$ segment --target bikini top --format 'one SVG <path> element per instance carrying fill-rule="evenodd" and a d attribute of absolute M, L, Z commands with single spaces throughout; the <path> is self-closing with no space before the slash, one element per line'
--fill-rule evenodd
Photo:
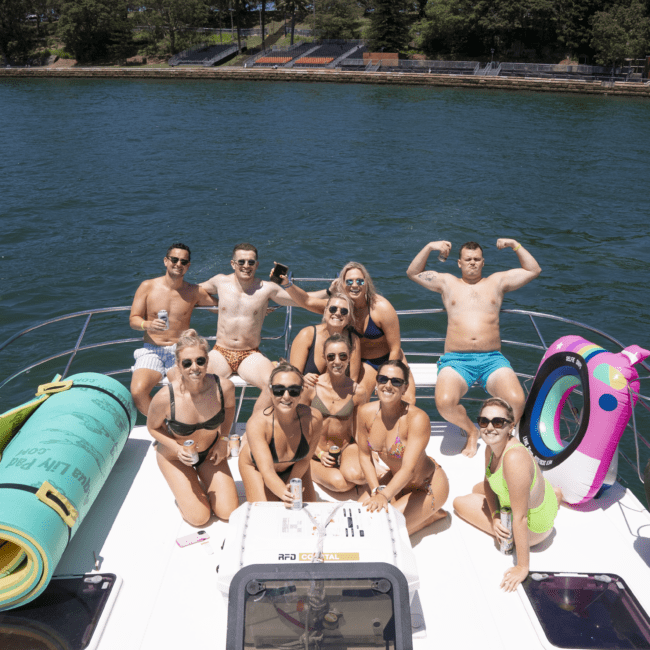
<path fill-rule="evenodd" d="M 315 362 L 314 353 L 316 341 L 317 332 L 316 331 L 316 326 L 313 326 L 313 339 L 308 351 L 308 356 L 305 365 L 304 369 L 303 374 L 307 374 L 311 373 L 320 375 L 321 373 Z"/>
<path fill-rule="evenodd" d="M 354 406 L 353 397 L 350 398 L 337 413 L 330 412 L 319 396 L 315 387 L 315 396 L 312 401 L 311 406 L 323 414 L 324 418 L 328 418 L 331 417 L 343 421 L 348 420 L 352 417 L 354 410 Z M 355 392 L 356 390 L 356 384 L 355 386 Z"/>
<path fill-rule="evenodd" d="M 501 465 L 493 474 L 490 470 L 494 452 L 491 453 L 490 459 L 487 465 L 485 475 L 491 488 L 498 498 L 501 507 L 509 507 L 510 503 L 508 487 L 503 472 L 503 457 L 509 450 L 520 446 L 525 447 L 522 443 L 517 443 L 505 449 L 502 456 Z M 532 494 L 537 478 L 537 466 L 535 462 L 534 475 L 531 485 L 530 490 Z M 531 460 L 534 460 L 531 454 Z"/>
<path fill-rule="evenodd" d="M 272 423 L 272 438 L 269 444 L 269 448 L 271 455 L 274 464 L 283 463 L 295 463 L 305 459 L 309 454 L 309 444 L 303 433 L 301 419 L 298 414 L 298 418 L 301 435 L 300 441 L 293 458 L 289 460 L 279 460 L 274 439 L 274 414 L 273 412 Z M 254 458 L 252 452 L 250 452 L 251 461 L 257 469 L 257 466 Z"/>
<path fill-rule="evenodd" d="M 205 422 L 194 424 L 188 424 L 175 420 L 175 401 L 173 388 L 171 383 L 169 384 L 170 408 L 170 418 L 164 420 L 169 432 L 181 436 L 188 436 L 199 430 L 204 429 L 213 430 L 218 428 L 223 422 L 225 418 L 225 411 L 223 393 L 218 375 L 213 375 L 217 385 L 219 392 L 221 408 L 215 415 Z"/>
<path fill-rule="evenodd" d="M 384 335 L 384 331 L 376 325 L 372 318 L 370 314 L 369 315 L 368 323 L 364 333 L 361 333 L 355 330 L 356 334 L 361 338 L 371 339 L 371 340 L 380 338 Z"/>
<path fill-rule="evenodd" d="M 401 440 L 399 436 L 399 431 L 401 415 L 397 422 L 397 434 L 394 443 L 387 452 L 383 450 L 375 449 L 372 446 L 368 438 L 368 446 L 371 451 L 374 451 L 380 454 L 386 454 L 400 460 L 403 458 L 406 446 Z M 371 424 L 368 434 L 369 439 L 371 431 L 377 416 L 381 410 L 381 404 Z M 408 413 L 408 404 L 405 413 Z"/>

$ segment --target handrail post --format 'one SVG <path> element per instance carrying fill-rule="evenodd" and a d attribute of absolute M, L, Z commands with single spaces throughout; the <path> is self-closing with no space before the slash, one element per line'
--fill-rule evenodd
<path fill-rule="evenodd" d="M 92 316 L 92 313 L 88 315 L 88 316 L 83 326 L 74 348 L 67 363 L 65 370 L 63 371 L 61 379 L 65 379 L 72 363 L 80 346 Z"/>

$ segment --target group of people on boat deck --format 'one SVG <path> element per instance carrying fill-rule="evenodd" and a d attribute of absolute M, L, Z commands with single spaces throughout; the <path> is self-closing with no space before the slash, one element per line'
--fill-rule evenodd
<path fill-rule="evenodd" d="M 157 443 L 157 461 L 184 518 L 193 525 L 204 525 L 213 513 L 226 521 L 238 505 L 237 491 L 228 464 L 228 439 L 235 413 L 235 388 L 228 376 L 235 373 L 261 391 L 249 421 L 238 462 L 248 501 L 293 501 L 290 479 L 302 478 L 305 501 L 317 501 L 314 481 L 330 492 L 344 493 L 353 489 L 369 511 L 388 509 L 389 503 L 404 514 L 409 535 L 448 515 L 442 508 L 449 495 L 449 483 L 443 468 L 425 453 L 432 427 L 428 415 L 415 405 L 415 384 L 402 350 L 398 315 L 388 300 L 377 293 L 365 266 L 350 261 L 327 290 L 306 292 L 294 285 L 287 271 L 277 273 L 271 282 L 256 277 L 259 263 L 256 247 L 246 243 L 234 246 L 230 275 L 220 274 L 196 286 L 183 280 L 192 260 L 188 246 L 178 243 L 170 246 L 164 259 L 166 275 L 142 282 L 135 295 L 130 316 L 130 327 L 144 332 L 144 347 L 136 351 L 131 393 Z M 424 270 L 431 251 L 446 260 L 453 246 L 447 241 L 430 242 L 414 258 L 407 271 L 408 278 L 441 295 L 449 319 L 444 354 L 440 359 L 435 396 L 439 414 L 463 430 L 468 438 L 462 453 L 470 458 L 476 454 L 479 433 L 486 444 L 486 477 L 471 494 L 453 501 L 458 515 L 500 540 L 510 534 L 499 522 L 499 507 L 511 507 L 519 564 L 507 573 L 501 586 L 512 591 L 528 574 L 528 547 L 549 536 L 561 496 L 553 491 L 530 454 L 512 435 L 524 409 L 524 394 L 517 377 L 500 350 L 499 313 L 504 294 L 531 282 L 542 271 L 532 255 L 514 239 L 497 239 L 497 249 L 512 248 L 521 267 L 483 277 L 483 249 L 474 241 L 462 245 L 458 253 L 461 276 Z M 321 322 L 303 329 L 294 340 L 289 361 L 282 359 L 275 364 L 260 352 L 261 332 L 269 300 L 322 314 Z M 192 312 L 196 305 L 218 306 L 217 337 L 213 348 L 189 326 Z M 494 397 L 483 403 L 476 428 L 459 400 L 477 381 Z M 182 444 L 190 438 L 195 442 L 198 459 Z M 169 381 L 151 398 L 151 392 L 165 375 Z"/>

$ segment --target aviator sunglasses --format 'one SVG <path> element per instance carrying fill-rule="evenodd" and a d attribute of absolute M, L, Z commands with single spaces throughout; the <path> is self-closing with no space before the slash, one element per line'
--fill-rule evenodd
<path fill-rule="evenodd" d="M 345 280 L 346 286 L 351 286 L 355 283 L 355 281 L 358 286 L 364 286 L 365 282 L 365 279 L 358 278 L 356 279 L 349 279 Z"/>
<path fill-rule="evenodd" d="M 190 260 L 185 258 L 181 258 L 168 256 L 167 259 L 174 265 L 179 263 L 183 266 L 187 266 L 190 262 Z"/>
<path fill-rule="evenodd" d="M 495 429 L 500 429 L 504 427 L 507 423 L 511 423 L 511 420 L 503 417 L 498 417 L 490 419 L 480 415 L 477 419 L 478 424 L 482 429 L 486 429 L 491 423 Z"/>
<path fill-rule="evenodd" d="M 196 362 L 197 366 L 201 367 L 205 365 L 207 360 L 206 357 L 201 356 L 194 359 L 183 359 L 181 362 L 181 366 L 185 369 L 189 369 L 192 365 L 193 361 Z"/>
<path fill-rule="evenodd" d="M 271 391 L 275 397 L 282 397 L 287 390 L 290 397 L 296 397 L 300 395 L 302 391 L 302 386 L 298 385 L 294 385 L 286 386 L 279 384 L 271 385 Z"/>
<path fill-rule="evenodd" d="M 405 379 L 394 377 L 389 377 L 385 375 L 378 374 L 376 380 L 379 385 L 384 385 L 390 382 L 394 387 L 399 388 L 403 386 L 406 382 Z"/>
<path fill-rule="evenodd" d="M 330 362 L 334 361 L 337 357 L 342 361 L 347 361 L 348 359 L 348 353 L 329 353 L 327 354 L 326 355 L 326 359 L 329 363 Z"/>
<path fill-rule="evenodd" d="M 241 259 L 236 261 L 238 265 L 242 267 L 246 265 L 253 267 L 257 262 L 257 260 L 248 259 L 248 260 Z"/>
<path fill-rule="evenodd" d="M 329 312 L 329 313 L 334 314 L 338 312 L 336 311 L 340 311 L 341 315 L 345 316 L 349 314 L 349 309 L 345 307 L 341 307 L 331 306 L 328 308 Z"/>

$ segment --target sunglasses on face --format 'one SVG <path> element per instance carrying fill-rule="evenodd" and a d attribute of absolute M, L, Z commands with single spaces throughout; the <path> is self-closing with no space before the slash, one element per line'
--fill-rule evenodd
<path fill-rule="evenodd" d="M 351 286 L 356 283 L 359 286 L 364 286 L 365 282 L 365 279 L 358 278 L 356 279 L 349 279 L 345 280 L 345 282 L 347 286 Z"/>
<path fill-rule="evenodd" d="M 296 397 L 300 395 L 302 391 L 302 386 L 298 385 L 285 386 L 280 384 L 271 385 L 272 394 L 276 397 L 283 397 L 284 393 L 288 391 L 290 397 Z"/>
<path fill-rule="evenodd" d="M 205 365 L 207 361 L 206 357 L 198 357 L 194 359 L 184 359 L 181 361 L 181 365 L 185 370 L 191 367 L 194 361 L 197 365 L 197 366 L 201 367 Z"/>
<path fill-rule="evenodd" d="M 348 358 L 348 353 L 329 353 L 327 354 L 326 355 L 326 359 L 329 363 L 330 362 L 334 361 L 337 357 L 342 361 L 347 361 L 349 357 Z"/>
<path fill-rule="evenodd" d="M 342 316 L 345 316 L 349 314 L 349 309 L 345 307 L 330 306 L 328 309 L 330 314 L 334 314 L 338 312 L 340 312 Z"/>
<path fill-rule="evenodd" d="M 384 385 L 390 382 L 394 387 L 399 388 L 403 386 L 406 382 L 405 379 L 394 377 L 387 377 L 389 376 L 379 374 L 377 377 L 377 383 L 380 385 Z"/>
<path fill-rule="evenodd" d="M 477 422 L 482 429 L 486 429 L 491 423 L 495 429 L 501 429 L 507 424 L 512 422 L 511 420 L 503 417 L 498 417 L 490 419 L 482 416 L 477 417 Z"/>
<path fill-rule="evenodd" d="M 257 260 L 253 260 L 251 259 L 245 260 L 241 259 L 236 261 L 239 266 L 242 267 L 246 265 L 253 267 L 257 262 Z"/>
<path fill-rule="evenodd" d="M 187 266 L 190 262 L 190 260 L 185 258 L 181 258 L 168 256 L 168 260 L 174 265 L 179 263 L 183 266 Z"/>

